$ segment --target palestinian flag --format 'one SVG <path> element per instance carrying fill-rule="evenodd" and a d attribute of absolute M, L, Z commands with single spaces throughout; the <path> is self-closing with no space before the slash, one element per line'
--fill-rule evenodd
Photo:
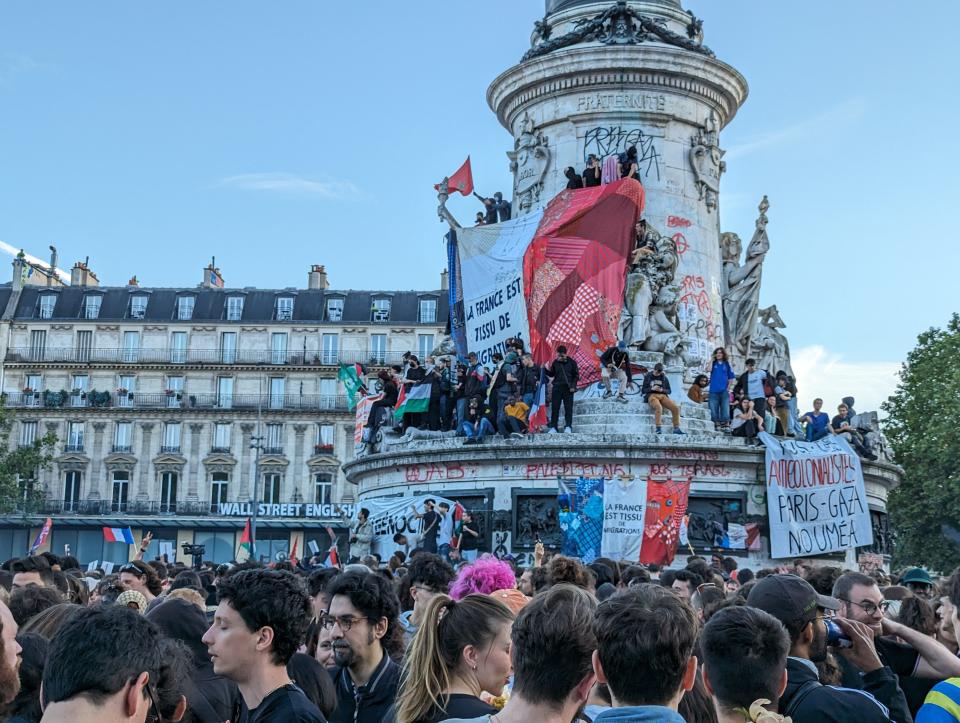
<path fill-rule="evenodd" d="M 397 421 L 401 420 L 404 414 L 411 414 L 427 412 L 429 408 L 431 387 L 431 384 L 417 384 L 412 387 L 409 392 L 402 388 L 395 409 L 394 416 Z"/>
<path fill-rule="evenodd" d="M 367 394 L 362 378 L 365 372 L 363 366 L 357 363 L 351 364 L 341 363 L 339 369 L 338 376 L 338 380 L 342 382 L 347 392 L 348 397 L 349 409 L 352 410 L 356 408 L 356 396 L 359 391 L 363 395 Z"/>
<path fill-rule="evenodd" d="M 252 554 L 252 546 L 251 523 L 250 518 L 247 518 L 244 530 L 240 540 L 236 555 L 236 561 L 242 563 L 249 559 Z"/>

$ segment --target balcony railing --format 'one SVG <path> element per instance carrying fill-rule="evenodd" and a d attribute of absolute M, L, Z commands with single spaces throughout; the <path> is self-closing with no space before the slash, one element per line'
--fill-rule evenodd
<path fill-rule="evenodd" d="M 118 395 L 112 392 L 86 392 L 80 393 L 45 391 L 41 393 L 41 405 L 36 405 L 34 393 L 8 392 L 3 395 L 5 406 L 15 408 L 31 407 L 66 408 L 176 409 L 193 409 L 284 410 L 339 411 L 348 409 L 348 400 L 345 395 L 293 394 L 245 394 L 219 395 L 214 393 L 169 395 L 165 393 L 138 393 Z"/>
<path fill-rule="evenodd" d="M 64 448 L 65 453 L 66 452 L 80 453 L 84 452 L 84 446 L 83 442 L 78 444 L 66 444 Z"/>
<path fill-rule="evenodd" d="M 53 348 L 11 347 L 7 352 L 5 360 L 10 363 L 120 364 L 229 365 L 314 366 L 336 366 L 341 363 L 358 363 L 372 365 L 385 365 L 402 363 L 402 351 L 361 350 L 331 350 L 311 351 L 227 349 L 165 349 L 146 348 L 136 349 L 114 348 Z"/>
<path fill-rule="evenodd" d="M 266 455 L 283 455 L 283 446 L 275 446 L 273 447 L 264 447 L 262 452 Z"/>
<path fill-rule="evenodd" d="M 123 453 L 128 454 L 132 453 L 132 445 L 123 445 L 114 444 L 112 447 L 112 453 Z"/>
<path fill-rule="evenodd" d="M 218 453 L 221 454 L 229 454 L 231 449 L 229 446 L 212 446 L 211 449 L 211 453 L 214 454 Z"/>
<path fill-rule="evenodd" d="M 140 515 L 170 514 L 195 516 L 199 515 L 208 516 L 211 512 L 211 503 L 207 501 L 183 501 L 179 502 L 147 501 L 79 500 L 66 500 L 48 499 L 41 506 L 39 512 L 43 514 L 109 515 L 113 514 Z"/>
<path fill-rule="evenodd" d="M 181 445 L 161 445 L 161 453 L 166 454 L 180 454 L 181 450 Z"/>

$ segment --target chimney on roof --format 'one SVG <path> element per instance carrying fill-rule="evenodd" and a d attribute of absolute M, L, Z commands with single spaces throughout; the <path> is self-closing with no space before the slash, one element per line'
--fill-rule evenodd
<path fill-rule="evenodd" d="M 13 261 L 13 271 L 12 286 L 13 290 L 22 289 L 25 284 L 28 271 L 28 265 L 26 260 L 24 251 L 21 249 Z"/>
<path fill-rule="evenodd" d="M 440 282 L 440 286 L 441 290 L 445 291 L 449 291 L 449 277 L 448 270 L 444 269 L 441 273 Z"/>
<path fill-rule="evenodd" d="M 133 275 L 128 281 L 127 285 L 130 287 L 139 287 L 139 283 L 138 279 L 136 275 Z"/>
<path fill-rule="evenodd" d="M 324 265 L 312 265 L 308 277 L 308 289 L 313 290 L 324 290 L 330 287 Z"/>
<path fill-rule="evenodd" d="M 50 273 L 47 280 L 48 285 L 60 285 L 58 276 L 57 275 L 58 252 L 55 246 L 51 245 L 49 248 L 51 252 L 50 263 Z"/>
<path fill-rule="evenodd" d="M 77 261 L 71 270 L 71 286 L 90 287 L 95 287 L 99 286 L 99 279 L 89 267 L 89 256 L 83 262 Z"/>
<path fill-rule="evenodd" d="M 200 287 L 207 288 L 224 288 L 224 280 L 219 269 L 215 265 L 215 257 L 211 257 L 211 262 L 203 271 L 203 281 Z"/>

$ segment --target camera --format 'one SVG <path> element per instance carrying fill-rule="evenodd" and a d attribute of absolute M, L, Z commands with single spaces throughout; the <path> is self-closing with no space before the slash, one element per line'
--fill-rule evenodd
<path fill-rule="evenodd" d="M 185 542 L 181 544 L 181 546 L 185 555 L 190 555 L 192 558 L 192 565 L 195 570 L 200 570 L 202 567 L 202 562 L 205 551 L 205 545 L 201 544 L 193 544 Z"/>
<path fill-rule="evenodd" d="M 828 647 L 849 648 L 853 645 L 852 641 L 841 628 L 838 624 L 831 620 L 825 620 L 827 632 L 827 643 Z"/>

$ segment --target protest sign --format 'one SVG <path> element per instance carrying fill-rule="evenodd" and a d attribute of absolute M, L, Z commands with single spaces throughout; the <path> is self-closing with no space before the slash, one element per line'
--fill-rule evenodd
<path fill-rule="evenodd" d="M 833 434 L 816 442 L 782 440 L 763 432 L 759 437 L 766 447 L 766 481 L 772 558 L 787 558 L 830 553 L 873 544 L 872 531 L 860 460 L 845 439 Z"/>
<path fill-rule="evenodd" d="M 644 531 L 647 499 L 647 484 L 645 480 L 633 479 L 606 480 L 603 491 L 603 500 L 604 514 L 601 547 L 601 556 L 618 561 L 627 561 L 635 564 L 639 562 Z"/>
<path fill-rule="evenodd" d="M 361 396 L 357 401 L 355 413 L 354 443 L 355 447 L 355 454 L 358 455 L 364 451 L 366 447 L 366 443 L 363 438 L 364 428 L 368 418 L 370 409 L 373 403 L 383 398 L 383 393 L 372 395 Z"/>
<path fill-rule="evenodd" d="M 101 568 L 106 576 L 112 574 L 114 567 L 114 563 L 110 561 L 104 561 L 101 566 Z"/>
<path fill-rule="evenodd" d="M 597 479 L 581 477 L 575 480 L 558 480 L 559 523 L 562 535 L 562 554 L 573 557 L 578 557 L 588 564 L 600 556 L 603 530 L 604 504 L 604 478 Z"/>
<path fill-rule="evenodd" d="M 445 501 L 450 507 L 450 514 L 453 514 L 454 501 L 435 495 L 418 495 L 401 497 L 385 497 L 362 500 L 356 507 L 369 509 L 370 515 L 369 520 L 373 527 L 373 539 L 371 545 L 371 550 L 381 555 L 382 559 L 387 560 L 397 549 L 409 553 L 419 542 L 420 520 L 416 519 L 411 506 L 421 513 L 425 512 L 424 503 L 427 499 L 433 499 L 438 505 Z M 396 533 L 403 533 L 408 539 L 408 550 L 394 542 L 393 538 Z M 351 522 L 351 529 L 356 526 L 356 517 Z M 449 543 L 438 539 L 438 545 Z"/>

